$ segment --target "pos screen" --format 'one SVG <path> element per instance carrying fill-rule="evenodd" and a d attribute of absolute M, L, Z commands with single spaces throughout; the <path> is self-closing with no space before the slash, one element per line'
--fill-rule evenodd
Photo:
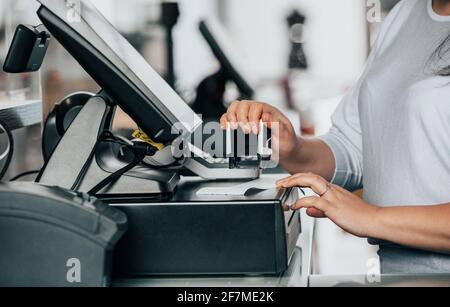
<path fill-rule="evenodd" d="M 139 126 L 143 131 L 157 141 L 164 142 L 169 142 L 173 140 L 181 133 L 191 133 L 203 122 L 183 100 L 95 7 L 90 1 L 37 0 L 41 5 L 38 11 L 38 16 L 49 31 L 86 71 L 91 76 Z"/>

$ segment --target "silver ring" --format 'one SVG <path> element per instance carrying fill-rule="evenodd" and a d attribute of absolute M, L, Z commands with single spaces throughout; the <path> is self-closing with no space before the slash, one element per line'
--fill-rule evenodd
<path fill-rule="evenodd" d="M 326 188 L 326 190 L 321 194 L 318 196 L 322 197 L 330 191 L 332 187 L 331 183 L 327 183 Z"/>

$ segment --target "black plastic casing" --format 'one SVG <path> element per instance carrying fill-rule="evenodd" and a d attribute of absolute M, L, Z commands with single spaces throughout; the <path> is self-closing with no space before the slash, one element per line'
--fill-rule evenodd
<path fill-rule="evenodd" d="M 115 249 L 114 277 L 153 276 L 222 276 L 245 275 L 280 275 L 287 269 L 300 232 L 299 214 L 295 212 L 283 212 L 283 206 L 293 203 L 298 198 L 293 190 L 284 191 L 268 190 L 245 196 L 214 196 L 198 195 L 197 191 L 204 187 L 219 186 L 223 183 L 201 181 L 201 179 L 184 177 L 178 186 L 178 190 L 169 200 L 154 202 L 142 202 L 127 201 L 123 199 L 109 200 L 115 208 L 119 209 L 127 215 L 130 227 Z"/>
<path fill-rule="evenodd" d="M 70 286 L 74 287 L 109 286 L 111 282 L 112 250 L 127 228 L 127 217 L 120 211 L 105 204 L 97 199 L 58 188 L 40 186 L 39 184 L 18 182 L 14 184 L 0 184 L 0 241 L 1 245 L 0 260 L 0 286 Z M 78 270 L 80 280 L 73 280 L 74 275 L 72 269 Z M 79 267 L 74 266 L 75 262 L 79 262 Z"/>
<path fill-rule="evenodd" d="M 80 23 L 79 26 L 87 29 L 86 31 L 91 34 L 87 37 L 83 37 L 66 23 L 44 6 L 41 6 L 37 13 L 40 19 L 53 36 L 73 57 L 104 91 L 108 93 L 113 99 L 139 126 L 147 135 L 151 136 L 155 141 L 163 143 L 169 143 L 179 136 L 172 132 L 173 123 L 177 123 L 177 119 L 167 110 L 163 103 L 158 103 L 158 108 L 152 104 L 157 103 L 157 98 L 145 88 L 132 71 L 125 71 L 118 66 L 121 60 L 106 47 L 103 53 L 95 48 L 95 41 L 98 46 L 104 46 L 104 42 L 100 41 L 98 37 L 87 25 Z"/>
<path fill-rule="evenodd" d="M 5 61 L 3 66 L 3 70 L 8 73 L 16 73 L 33 72 L 37 71 L 41 68 L 50 40 L 50 34 L 41 26 L 35 27 L 21 24 L 18 25 Z"/>

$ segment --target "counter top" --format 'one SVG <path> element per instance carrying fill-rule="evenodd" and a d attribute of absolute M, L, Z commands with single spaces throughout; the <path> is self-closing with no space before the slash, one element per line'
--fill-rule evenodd
<path fill-rule="evenodd" d="M 362 275 L 334 276 L 329 276 L 311 275 L 309 278 L 309 286 L 312 287 L 450 287 L 450 274 L 437 274 L 435 275 L 392 275 L 370 276 L 370 277 Z"/>

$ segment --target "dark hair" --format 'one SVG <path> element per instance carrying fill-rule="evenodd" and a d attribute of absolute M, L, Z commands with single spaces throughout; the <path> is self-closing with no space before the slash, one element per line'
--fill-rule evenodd
<path fill-rule="evenodd" d="M 450 56 L 449 58 L 450 52 L 450 36 L 449 34 L 433 53 L 431 59 L 434 63 L 433 67 L 434 65 L 436 68 L 434 73 L 440 76 L 450 76 L 450 62 L 449 64 Z"/>

